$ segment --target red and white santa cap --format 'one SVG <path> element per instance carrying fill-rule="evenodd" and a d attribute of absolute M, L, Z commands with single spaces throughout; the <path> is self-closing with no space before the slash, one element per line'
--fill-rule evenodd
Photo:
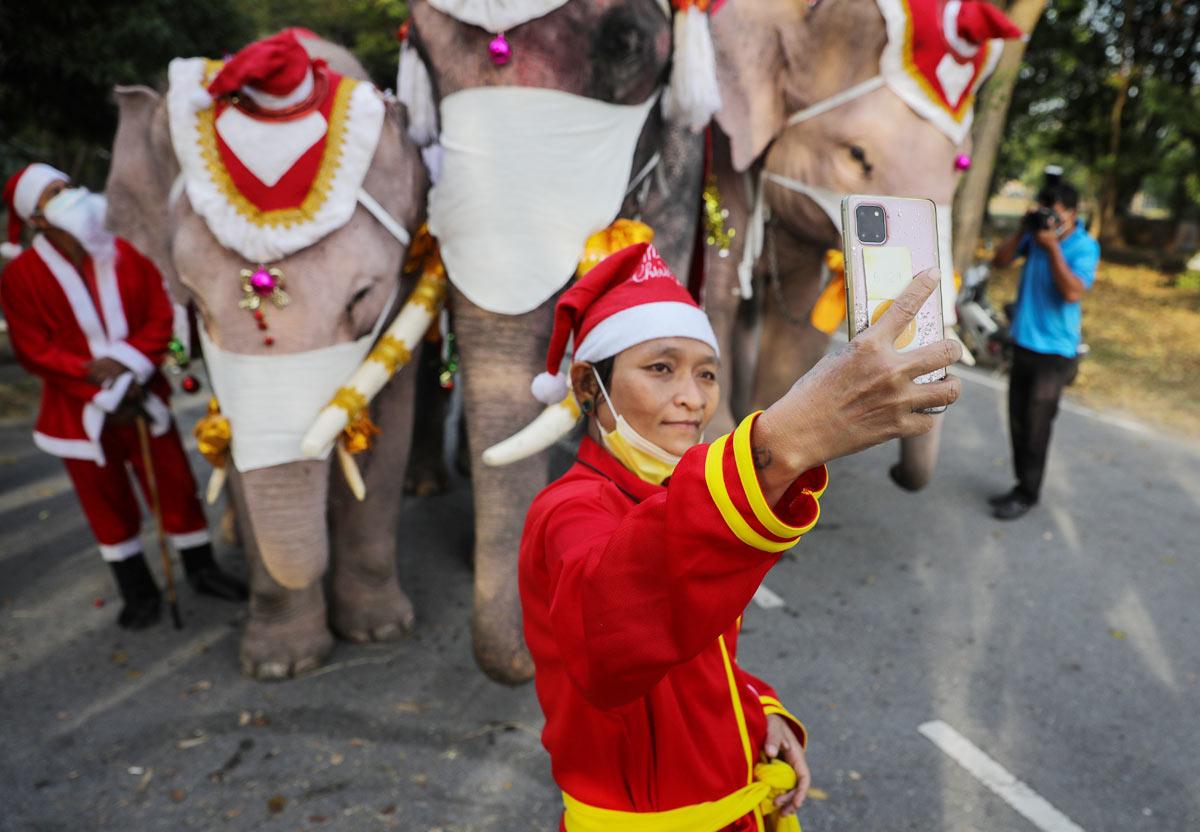
<path fill-rule="evenodd" d="M 8 213 L 7 238 L 0 246 L 0 255 L 6 259 L 13 259 L 21 253 L 21 235 L 24 225 L 36 211 L 38 202 L 47 186 L 57 181 L 70 182 L 67 174 L 47 164 L 38 162 L 30 164 L 10 177 L 5 186 L 3 197 Z"/>
<path fill-rule="evenodd" d="M 228 60 L 209 84 L 206 91 L 199 92 L 195 102 L 197 109 L 205 109 L 216 99 L 236 93 L 243 93 L 260 108 L 271 111 L 285 110 L 307 100 L 312 95 L 314 87 L 313 60 L 301 44 L 299 37 L 316 38 L 315 34 L 305 29 L 289 28 L 267 38 L 249 44 Z"/>
<path fill-rule="evenodd" d="M 575 342 L 574 361 L 599 362 L 633 346 L 653 339 L 679 337 L 699 340 L 720 354 L 716 336 L 707 316 L 677 280 L 651 243 L 641 243 L 617 251 L 600 262 L 561 296 L 556 305 L 553 331 L 547 356 L 546 371 L 535 377 L 530 390 L 537 399 L 548 405 L 560 402 L 568 393 L 567 377 L 560 369 L 572 334 Z"/>
<path fill-rule="evenodd" d="M 995 39 L 1029 39 L 1000 9 L 990 3 L 979 0 L 949 0 L 943 9 L 943 33 L 950 47 L 964 58 L 973 57 L 985 42 Z"/>

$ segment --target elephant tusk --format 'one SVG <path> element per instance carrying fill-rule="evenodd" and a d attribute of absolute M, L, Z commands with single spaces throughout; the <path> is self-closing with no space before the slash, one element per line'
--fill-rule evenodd
<path fill-rule="evenodd" d="M 512 436 L 485 450 L 482 455 L 483 463 L 491 467 L 499 467 L 511 464 L 535 455 L 553 444 L 571 431 L 582 413 L 572 393 L 560 402 L 549 406 L 524 428 Z"/>
<path fill-rule="evenodd" d="M 212 473 L 209 479 L 206 492 L 206 500 L 209 505 L 214 505 L 217 501 L 223 489 L 227 479 L 227 469 L 226 465 L 221 465 L 213 468 Z"/>
<path fill-rule="evenodd" d="M 350 490 L 356 499 L 361 502 L 365 499 L 366 491 L 365 484 L 360 471 L 350 451 L 346 449 L 343 443 L 339 442 L 337 446 L 337 455 L 343 475 Z"/>
<path fill-rule="evenodd" d="M 413 350 L 428 329 L 444 303 L 447 291 L 445 273 L 439 269 L 424 272 L 396 318 L 381 337 L 361 365 L 318 415 L 301 442 L 302 453 L 308 458 L 321 458 L 348 424 L 363 411 L 397 371 L 411 360 Z"/>

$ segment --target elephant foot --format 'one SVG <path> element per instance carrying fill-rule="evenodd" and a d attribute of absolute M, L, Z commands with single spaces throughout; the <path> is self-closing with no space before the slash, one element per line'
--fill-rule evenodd
<path fill-rule="evenodd" d="M 411 601 L 401 589 L 394 576 L 377 584 L 370 584 L 339 573 L 335 578 L 331 602 L 331 627 L 338 636 L 353 643 L 362 643 L 399 640 L 410 632 L 414 622 L 414 611 Z"/>
<path fill-rule="evenodd" d="M 240 659 L 242 671 L 245 675 L 260 681 L 276 681 L 298 676 L 316 669 L 327 658 L 333 647 L 333 640 L 322 614 L 318 616 L 290 617 L 277 619 L 251 618 L 247 625 L 240 647 Z"/>
<path fill-rule="evenodd" d="M 905 491 L 914 492 L 920 491 L 928 484 L 930 477 L 921 473 L 914 474 L 906 469 L 904 465 L 898 463 L 889 468 L 889 475 L 893 482 Z"/>
<path fill-rule="evenodd" d="M 510 628 L 497 627 L 481 622 L 481 616 L 477 613 L 472 623 L 474 653 L 478 666 L 490 679 L 498 683 L 513 686 L 525 683 L 532 679 L 534 674 L 533 661 L 524 643 L 520 627 Z"/>

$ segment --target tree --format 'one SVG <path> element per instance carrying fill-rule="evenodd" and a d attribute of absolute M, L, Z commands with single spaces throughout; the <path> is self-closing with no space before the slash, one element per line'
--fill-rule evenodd
<path fill-rule="evenodd" d="M 109 145 L 116 126 L 116 112 L 110 97 L 115 84 L 154 83 L 164 76 L 168 60 L 179 55 L 217 55 L 237 49 L 250 35 L 249 21 L 233 0 L 208 0 L 204 3 L 179 3 L 168 0 L 124 0 L 120 3 L 98 3 L 79 0 L 56 0 L 52 3 L 0 3 L 0 112 L 0 163 L 7 172 L 35 158 L 50 161 L 90 185 L 103 182 Z"/>
<path fill-rule="evenodd" d="M 994 168 L 1026 44 L 1023 40 L 1005 43 L 1004 52 L 994 72 L 977 97 L 975 120 L 972 129 L 972 166 L 963 176 L 955 196 L 953 223 L 955 231 L 953 257 L 955 268 L 962 274 L 970 266 L 981 229 L 993 178 Z M 1033 31 L 1045 8 L 1046 0 L 1013 0 L 1006 10 L 1013 22 L 1025 33 Z"/>

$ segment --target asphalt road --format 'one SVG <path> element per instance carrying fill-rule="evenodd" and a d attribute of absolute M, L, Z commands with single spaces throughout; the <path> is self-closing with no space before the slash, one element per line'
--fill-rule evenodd
<path fill-rule="evenodd" d="M 1002 391 L 971 381 L 948 419 L 942 468 L 922 495 L 901 494 L 885 478 L 894 450 L 883 448 L 834 464 L 819 526 L 765 581 L 785 606 L 748 610 L 741 663 L 773 681 L 811 730 L 810 761 L 818 791 L 801 812 L 806 831 L 819 830 L 1194 830 L 1200 828 L 1200 563 L 1200 453 L 1195 446 L 1073 410 L 1060 414 L 1042 507 L 1014 525 L 991 520 L 983 499 L 1009 485 Z M 236 657 L 242 610 L 181 591 L 186 627 L 126 635 L 113 625 L 118 600 L 58 462 L 32 449 L 26 424 L 7 423 L 0 433 L 0 830 L 53 830 L 551 830 L 559 804 L 537 736 L 541 718 L 531 688 L 507 689 L 488 682 L 473 668 L 467 623 L 471 594 L 468 485 L 402 508 L 409 542 L 399 556 L 402 581 L 417 606 L 418 630 L 391 646 L 338 646 L 327 668 L 306 678 L 267 686 L 240 677 Z M 1069 826 L 1035 826 L 917 731 L 931 720 L 941 720 L 1057 810 Z M 184 397 L 183 421 L 196 419 L 203 400 Z M 241 569 L 237 552 L 226 549 L 220 557 Z"/>

